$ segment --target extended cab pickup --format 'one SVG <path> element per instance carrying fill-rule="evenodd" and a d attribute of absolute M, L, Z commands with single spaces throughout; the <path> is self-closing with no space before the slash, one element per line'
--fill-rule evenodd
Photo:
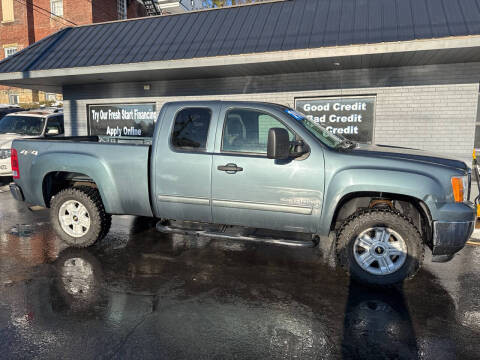
<path fill-rule="evenodd" d="M 464 162 L 411 149 L 357 144 L 330 133 L 301 114 L 281 105 L 263 103 L 210 101 L 206 102 L 177 102 L 164 105 L 157 120 L 152 145 L 99 143 L 96 137 L 14 140 L 12 151 L 12 166 L 15 177 L 10 189 L 14 197 L 31 204 L 50 208 L 52 224 L 59 236 L 71 246 L 82 247 L 91 245 L 106 235 L 111 223 L 111 215 L 122 214 L 279 230 L 312 234 L 312 238 L 320 238 L 335 234 L 337 259 L 355 279 L 375 285 L 388 285 L 412 277 L 421 266 L 425 245 L 431 248 L 435 261 L 447 261 L 466 244 L 474 228 L 475 214 L 474 206 L 469 200 L 471 170 Z"/>

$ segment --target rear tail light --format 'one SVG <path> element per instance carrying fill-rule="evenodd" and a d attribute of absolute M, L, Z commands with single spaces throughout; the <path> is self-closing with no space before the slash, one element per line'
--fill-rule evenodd
<path fill-rule="evenodd" d="M 15 179 L 19 179 L 20 177 L 19 167 L 18 156 L 16 149 L 12 148 L 11 151 L 11 166 L 14 180 Z"/>

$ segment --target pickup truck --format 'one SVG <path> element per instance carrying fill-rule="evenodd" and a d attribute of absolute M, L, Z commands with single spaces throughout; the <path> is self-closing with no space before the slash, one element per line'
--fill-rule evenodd
<path fill-rule="evenodd" d="M 174 102 L 165 104 L 159 113 L 151 145 L 100 143 L 96 137 L 69 137 L 49 139 L 14 139 L 11 158 L 14 180 L 10 187 L 13 197 L 29 204 L 50 208 L 52 225 L 60 238 L 72 247 L 87 247 L 104 237 L 109 231 L 112 215 L 125 214 L 168 220 L 183 220 L 197 222 L 311 234 L 311 239 L 335 239 L 335 252 L 339 262 L 354 279 L 375 286 L 390 285 L 411 278 L 423 263 L 425 246 L 431 249 L 434 261 L 446 262 L 463 247 L 473 232 L 476 217 L 474 204 L 469 201 L 471 170 L 464 162 L 416 150 L 394 147 L 357 144 L 328 131 L 302 114 L 284 106 L 266 103 L 204 101 L 200 102 Z"/>

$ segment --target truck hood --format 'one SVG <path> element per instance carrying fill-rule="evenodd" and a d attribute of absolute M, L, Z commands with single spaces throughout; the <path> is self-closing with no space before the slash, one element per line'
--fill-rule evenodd
<path fill-rule="evenodd" d="M 28 136 L 21 135 L 17 134 L 0 134 L 0 149 L 10 149 L 12 145 L 13 140 L 16 139 L 27 138 Z"/>
<path fill-rule="evenodd" d="M 370 156 L 377 156 L 390 158 L 394 159 L 415 161 L 450 167 L 467 171 L 469 168 L 465 162 L 456 158 L 428 152 L 421 150 L 383 145 L 373 145 L 359 144 L 351 151 L 355 154 Z"/>

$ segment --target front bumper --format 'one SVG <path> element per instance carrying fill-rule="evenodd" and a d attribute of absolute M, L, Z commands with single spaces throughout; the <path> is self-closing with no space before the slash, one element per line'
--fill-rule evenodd
<path fill-rule="evenodd" d="M 22 191 L 20 187 L 14 183 L 12 183 L 8 186 L 10 187 L 10 191 L 13 197 L 18 201 L 24 201 L 25 199 Z"/>
<path fill-rule="evenodd" d="M 9 158 L 1 159 L 0 160 L 0 176 L 12 176 L 11 165 L 11 161 L 10 157 Z"/>
<path fill-rule="evenodd" d="M 473 233 L 475 226 L 475 221 L 457 222 L 452 222 L 436 221 L 432 224 L 434 225 L 433 244 L 432 254 L 435 256 L 453 255 L 454 254 L 463 248 Z"/>

